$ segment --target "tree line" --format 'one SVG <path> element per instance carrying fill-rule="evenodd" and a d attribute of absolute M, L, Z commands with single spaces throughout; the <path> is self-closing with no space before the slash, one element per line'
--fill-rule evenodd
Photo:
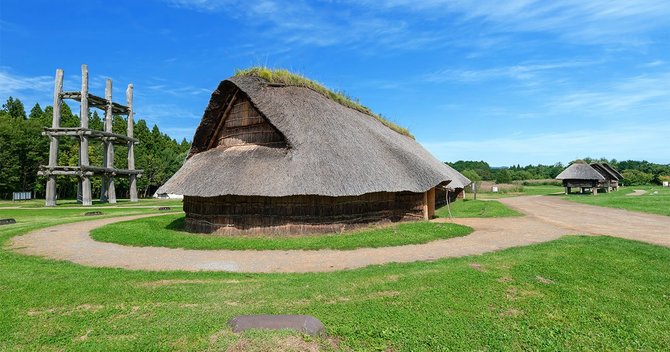
<path fill-rule="evenodd" d="M 541 165 L 543 164 L 520 166 L 522 165 L 515 165 L 508 167 L 491 167 L 486 161 L 460 161 L 447 163 L 465 176 L 474 181 L 494 181 L 498 183 L 510 183 L 516 181 L 536 180 L 547 179 L 553 179 L 568 166 L 559 162 L 552 165 Z M 588 163 L 597 162 L 607 162 L 624 176 L 624 185 L 660 184 L 664 181 L 670 181 L 670 164 L 658 164 L 645 161 L 628 160 L 624 161 L 619 161 L 615 159 L 608 160 L 604 158 L 596 159 L 588 157 L 580 159 Z"/>
<path fill-rule="evenodd" d="M 13 192 L 26 191 L 33 192 L 36 198 L 44 198 L 46 178 L 37 176 L 40 165 L 48 165 L 49 138 L 40 134 L 44 127 L 51 127 L 53 110 L 52 106 L 41 107 L 37 102 L 27 114 L 23 104 L 19 99 L 9 97 L 0 110 L 0 198 L 5 199 L 11 198 Z M 138 192 L 141 197 L 151 197 L 156 189 L 170 178 L 181 166 L 190 147 L 190 143 L 185 139 L 179 142 L 160 131 L 156 124 L 150 129 L 145 120 L 141 119 L 135 122 L 134 137 L 140 140 L 140 144 L 135 146 L 135 168 L 145 170 L 137 182 Z M 78 165 L 79 153 L 79 138 L 60 138 L 58 165 Z M 77 186 L 77 177 L 58 176 L 57 181 L 58 199 L 76 198 Z M 80 127 L 80 117 L 73 113 L 68 105 L 63 102 L 61 110 L 61 127 Z M 102 166 L 102 142 L 91 139 L 89 147 L 90 165 Z M 115 168 L 127 168 L 127 146 L 115 145 Z M 129 186 L 127 177 L 116 177 L 115 182 L 117 197 L 128 198 Z M 89 113 L 89 129 L 104 130 L 104 120 L 96 109 Z M 127 120 L 120 116 L 113 116 L 112 125 L 112 132 L 125 135 L 127 130 Z M 103 179 L 99 177 L 93 177 L 92 182 L 94 198 L 99 197 Z"/>

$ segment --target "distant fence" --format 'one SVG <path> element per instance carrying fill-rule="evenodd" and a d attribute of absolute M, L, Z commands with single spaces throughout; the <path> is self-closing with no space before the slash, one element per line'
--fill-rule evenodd
<path fill-rule="evenodd" d="M 26 200 L 31 200 L 32 198 L 32 192 L 13 192 L 13 196 L 12 199 L 13 201 Z"/>

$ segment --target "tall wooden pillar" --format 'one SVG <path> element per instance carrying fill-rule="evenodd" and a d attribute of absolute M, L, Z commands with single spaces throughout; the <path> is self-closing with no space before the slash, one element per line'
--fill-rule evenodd
<path fill-rule="evenodd" d="M 52 122 L 52 128 L 60 128 L 61 110 L 61 97 L 63 82 L 63 69 L 57 69 L 56 73 L 54 93 L 53 113 Z M 56 206 L 56 176 L 49 172 L 46 187 L 46 206 Z M 58 161 L 58 154 L 59 142 L 56 136 L 50 135 L 49 162 L 49 167 L 52 168 L 56 166 Z M 51 168 L 49 171 L 53 171 Z"/>
<path fill-rule="evenodd" d="M 112 132 L 112 121 L 113 117 L 112 104 L 112 80 L 107 78 L 105 92 L 105 99 L 107 100 L 107 104 L 105 117 L 104 130 L 107 132 Z M 106 201 L 113 204 L 116 203 L 116 198 L 114 180 L 113 174 L 107 174 L 104 179 L 101 195 L 101 201 Z M 110 139 L 106 138 L 103 141 L 103 158 L 104 166 L 109 169 L 114 169 L 114 146 Z"/>
<path fill-rule="evenodd" d="M 432 187 L 427 193 L 427 217 L 428 219 L 432 219 L 434 217 L 435 213 L 435 202 L 436 198 L 435 194 L 436 192 L 435 187 Z"/>
<path fill-rule="evenodd" d="M 129 84 L 126 92 L 127 104 L 128 108 L 127 131 L 127 136 L 132 138 L 134 135 L 134 123 L 133 108 L 132 104 L 133 100 L 133 84 Z M 137 174 L 129 174 L 129 194 L 131 202 L 138 202 L 137 183 Z M 129 141 L 127 145 L 128 153 L 128 170 L 135 170 L 134 142 Z"/>
<path fill-rule="evenodd" d="M 88 70 L 87 65 L 81 65 L 82 77 L 80 115 L 80 126 L 83 128 L 89 128 L 88 105 Z M 83 173 L 80 180 L 81 198 L 82 205 L 87 206 L 92 205 L 91 178 L 87 175 Z M 80 135 L 80 165 L 83 167 L 90 165 L 89 156 L 89 145 L 88 136 L 82 132 Z"/>

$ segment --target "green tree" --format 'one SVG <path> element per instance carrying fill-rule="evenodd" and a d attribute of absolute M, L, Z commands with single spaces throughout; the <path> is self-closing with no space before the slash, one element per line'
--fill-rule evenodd
<path fill-rule="evenodd" d="M 511 177 L 509 171 L 506 169 L 501 169 L 497 174 L 495 182 L 499 184 L 508 183 L 512 182 L 511 181 Z"/>
<path fill-rule="evenodd" d="M 25 120 L 26 118 L 26 114 L 25 109 L 23 103 L 18 99 L 14 99 L 11 95 L 5 104 L 3 104 L 2 109 L 8 116 L 16 119 L 20 119 Z"/>
<path fill-rule="evenodd" d="M 466 169 L 468 170 L 464 170 L 460 173 L 462 174 L 470 180 L 474 182 L 481 181 L 482 181 L 482 179 L 480 175 L 475 171 L 470 169 Z"/>
<path fill-rule="evenodd" d="M 645 185 L 650 183 L 654 178 L 653 174 L 643 172 L 638 170 L 631 169 L 629 170 L 625 170 L 621 173 L 624 177 L 624 183 L 631 186 L 638 185 Z"/>

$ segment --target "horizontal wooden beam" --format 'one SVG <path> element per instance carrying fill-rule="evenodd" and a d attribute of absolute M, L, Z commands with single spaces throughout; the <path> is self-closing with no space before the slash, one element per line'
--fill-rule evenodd
<path fill-rule="evenodd" d="M 88 105 L 105 111 L 110 103 L 112 104 L 112 113 L 118 115 L 128 115 L 130 109 L 126 106 L 117 103 L 111 102 L 105 98 L 99 97 L 89 93 L 88 96 Z M 60 94 L 63 99 L 70 99 L 82 102 L 81 101 L 82 95 L 80 91 L 75 91 L 71 92 L 64 92 Z"/>
<path fill-rule="evenodd" d="M 36 173 L 40 176 L 60 175 L 71 176 L 95 176 L 94 172 L 90 171 L 88 172 L 74 171 L 52 170 L 41 170 Z"/>
<path fill-rule="evenodd" d="M 135 144 L 139 144 L 139 140 L 135 138 L 120 134 L 109 132 L 94 130 L 89 128 L 75 127 L 63 127 L 59 128 L 44 128 L 43 135 L 52 136 L 87 136 L 90 138 L 98 138 L 103 140 L 116 141 L 124 141 L 120 144 L 124 144 L 131 142 Z"/>
<path fill-rule="evenodd" d="M 143 173 L 143 170 L 135 170 L 111 168 L 92 166 L 49 166 L 41 165 L 38 174 L 43 175 L 84 175 L 107 174 L 124 174 L 128 175 L 132 174 L 137 175 Z"/>

